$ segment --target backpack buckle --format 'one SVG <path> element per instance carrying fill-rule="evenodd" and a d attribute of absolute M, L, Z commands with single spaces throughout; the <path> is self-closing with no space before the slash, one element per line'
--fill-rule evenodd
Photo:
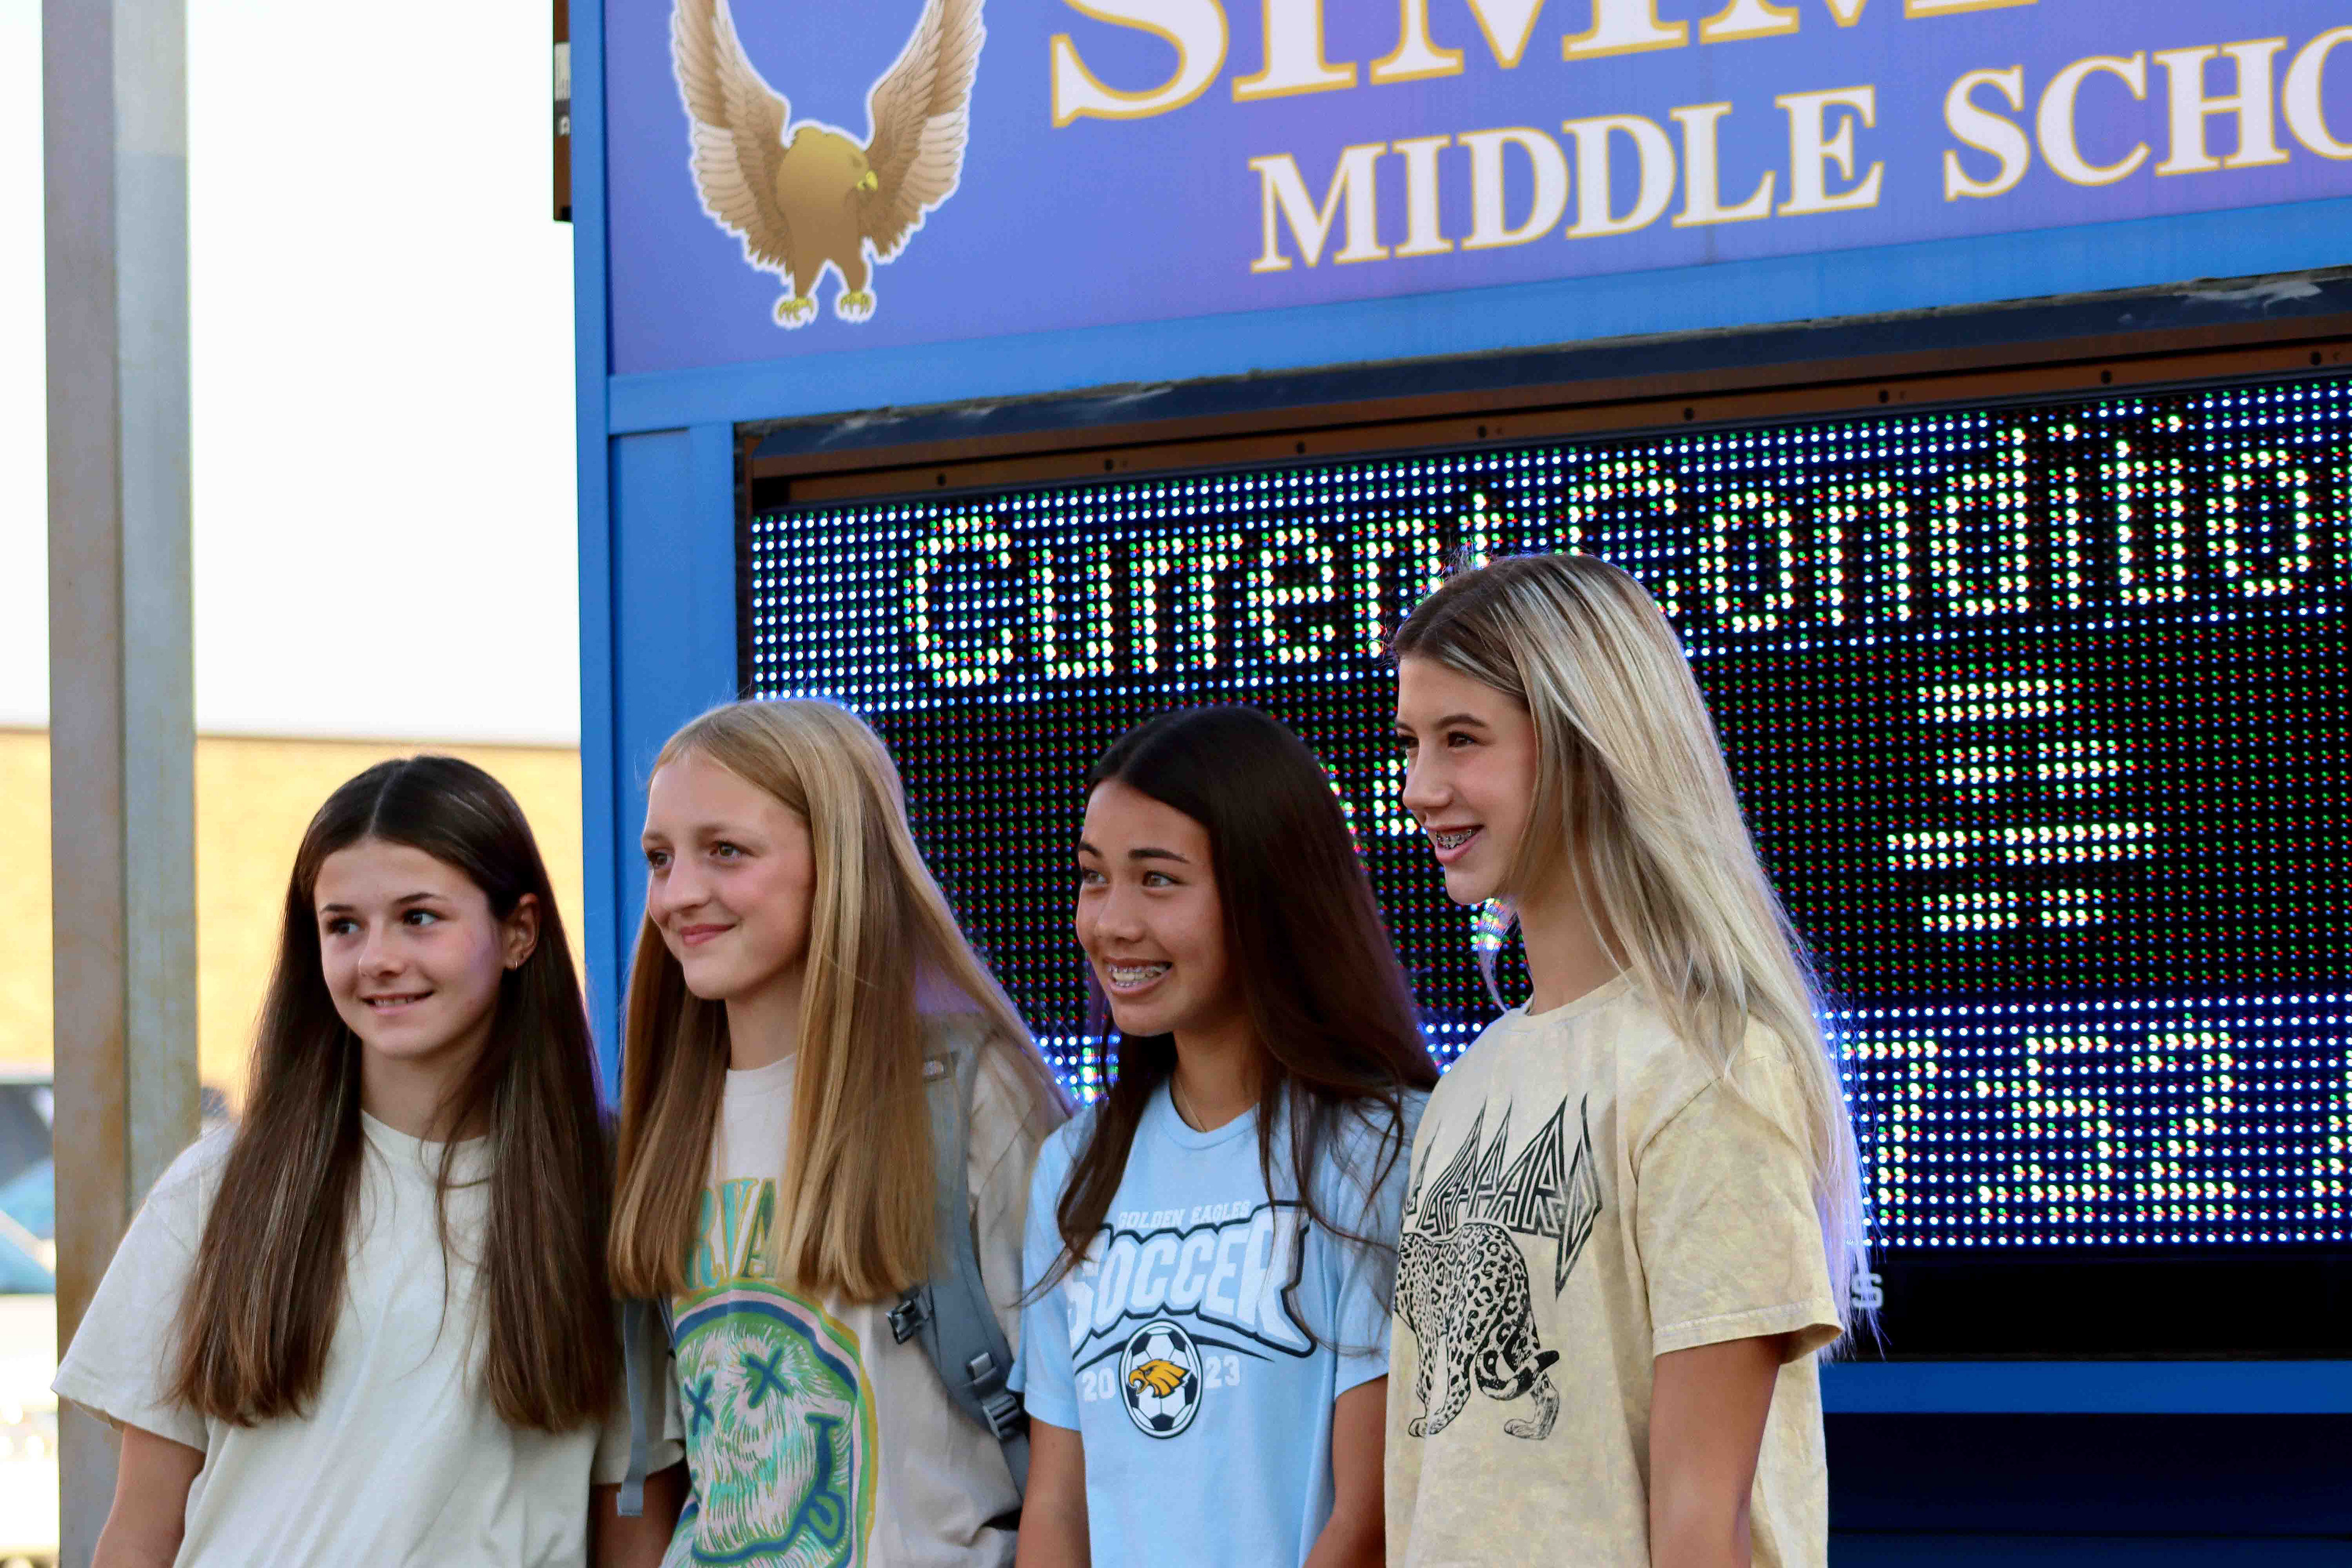
<path fill-rule="evenodd" d="M 919 1287 L 907 1292 L 886 1315 L 897 1343 L 903 1344 L 920 1331 L 931 1317 L 928 1289 Z"/>
<path fill-rule="evenodd" d="M 1004 1386 L 1005 1373 L 988 1354 L 975 1355 L 967 1366 L 971 1386 L 992 1435 L 1001 1442 L 1023 1430 L 1027 1421 L 1022 1398 Z"/>
<path fill-rule="evenodd" d="M 982 1401 L 982 1410 L 993 1436 L 1001 1442 L 1024 1430 L 1026 1424 L 1025 1411 L 1019 1396 L 1007 1390 L 1001 1390 L 993 1395 Z"/>

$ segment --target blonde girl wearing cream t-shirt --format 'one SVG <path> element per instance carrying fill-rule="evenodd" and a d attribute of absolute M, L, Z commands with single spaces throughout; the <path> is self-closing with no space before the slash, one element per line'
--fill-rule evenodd
<path fill-rule="evenodd" d="M 1664 615 L 1633 578 L 1589 555 L 1505 558 L 1455 577 L 1413 612 L 1394 638 L 1406 805 L 1428 837 L 1452 900 L 1516 910 L 1534 994 L 1488 1028 L 1435 1090 L 1415 1142 L 1400 1253 L 1386 1452 L 1390 1562 L 1419 1565 L 1545 1563 L 1569 1568 L 1820 1568 L 1826 1559 L 1826 1482 L 1815 1353 L 1841 1338 L 1863 1227 L 1854 1142 L 1799 947 L 1753 851 L 1705 708 Z"/>
<path fill-rule="evenodd" d="M 665 1371 L 681 1412 L 691 1485 L 666 1562 L 757 1568 L 982 1568 L 1011 1563 L 1021 1497 L 1000 1439 L 958 1408 L 919 1342 L 894 1331 L 891 1310 L 930 1268 L 936 1183 L 925 1077 L 969 1062 L 972 1082 L 964 1183 L 977 1264 L 1008 1343 L 1017 1343 L 1020 1263 L 1029 1180 L 1040 1144 L 1066 1116 L 1060 1090 L 1017 1016 L 961 932 L 910 838 L 895 768 L 877 736 L 847 710 L 819 700 L 734 702 L 700 716 L 670 739 L 653 769 L 642 838 L 648 893 L 630 985 L 612 1263 L 626 1295 L 665 1298 L 673 1335 Z"/>
<path fill-rule="evenodd" d="M 465 1563 L 530 1568 L 654 1563 L 661 1542 L 613 1512 L 627 1457 L 615 1324 L 601 1257 L 607 1206 L 606 1152 L 583 1005 L 542 861 L 520 808 L 488 773 L 453 758 L 425 756 L 378 764 L 336 790 L 311 822 L 296 858 L 242 1125 L 197 1142 L 161 1177 L 126 1236 L 61 1364 L 56 1390 L 121 1426 L 119 1484 L 94 1559 L 99 1568 L 310 1568 Z M 675 1465 L 676 1446 L 656 1443 L 653 1465 Z"/>

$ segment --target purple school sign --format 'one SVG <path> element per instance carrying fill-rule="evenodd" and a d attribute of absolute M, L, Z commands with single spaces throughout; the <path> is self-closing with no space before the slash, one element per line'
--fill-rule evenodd
<path fill-rule="evenodd" d="M 605 21 L 613 371 L 623 375 L 1701 268 L 1819 256 L 1833 307 L 1896 247 L 2352 196 L 2352 5 L 2329 0 L 610 0 Z M 1449 353 L 1405 314 L 1346 357 Z M 1535 336 L 1577 337 L 1573 295 Z M 1743 321 L 1804 315 L 1757 300 L 1739 302 Z M 2146 282 L 2117 239 L 2116 284 Z M 2045 293 L 2026 265 L 2008 293 Z"/>

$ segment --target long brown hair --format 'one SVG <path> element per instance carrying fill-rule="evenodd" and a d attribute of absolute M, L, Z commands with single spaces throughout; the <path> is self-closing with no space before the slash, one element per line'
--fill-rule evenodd
<path fill-rule="evenodd" d="M 1128 731 L 1089 770 L 1087 791 L 1115 780 L 1190 817 L 1206 829 L 1223 921 L 1226 957 L 1260 1050 L 1257 1134 L 1261 1173 L 1273 1193 L 1277 1121 L 1287 1111 L 1289 1171 L 1311 1222 L 1393 1264 L 1395 1238 L 1339 1222 L 1318 1194 L 1316 1166 L 1351 1115 L 1375 1133 L 1370 1167 L 1347 1173 L 1369 1194 L 1388 1178 L 1410 1140 L 1402 1097 L 1438 1079 L 1379 909 L 1324 767 L 1297 736 L 1264 712 L 1241 707 L 1204 707 L 1166 713 Z M 1061 1279 L 1086 1255 L 1115 1199 L 1142 1114 L 1176 1064 L 1172 1036 L 1118 1036 L 1110 1086 L 1098 1102 L 1055 1209 L 1063 1251 L 1038 1290 Z M 1110 1045 L 1108 1008 L 1096 990 L 1096 1012 Z"/>
<path fill-rule="evenodd" d="M 933 1226 L 932 1155 L 923 1082 L 923 990 L 936 986 L 986 1025 L 987 1046 L 1012 1065 L 1036 1109 L 1065 1110 L 1061 1090 L 1016 1013 L 963 935 L 910 837 L 898 773 L 879 738 L 851 712 L 826 701 L 800 700 L 729 703 L 691 721 L 665 744 L 655 769 L 692 754 L 770 794 L 807 824 L 815 867 L 792 1117 L 768 1263 L 779 1279 L 804 1290 L 856 1300 L 882 1300 L 923 1279 L 929 1268 Z M 725 1004 L 695 997 L 650 914 L 643 923 L 632 968 L 626 1011 L 616 1194 L 609 1255 L 615 1289 L 633 1298 L 678 1294 L 723 1094 L 730 1048 Z"/>
<path fill-rule="evenodd" d="M 468 877 L 502 921 L 530 895 L 538 904 L 538 937 L 529 957 L 503 976 L 488 1044 L 445 1108 L 449 1127 L 488 1126 L 488 1205 L 478 1282 L 480 1390 L 511 1426 L 570 1432 L 605 1415 L 617 1380 L 617 1343 L 601 1255 L 608 1208 L 606 1147 L 584 1005 L 548 876 L 525 816 L 505 788 L 481 769 L 451 757 L 426 755 L 379 763 L 338 788 L 313 817 L 298 852 L 285 902 L 281 939 L 257 1033 L 249 1103 L 226 1160 L 189 1280 L 173 1384 L 174 1397 L 205 1415 L 241 1426 L 303 1413 L 319 1392 L 345 1287 L 345 1245 L 362 1177 L 361 1045 L 338 1015 L 323 977 L 314 889 L 325 859 L 367 839 L 415 847 Z M 436 1194 L 446 1249 L 446 1201 L 458 1142 L 444 1144 Z"/>

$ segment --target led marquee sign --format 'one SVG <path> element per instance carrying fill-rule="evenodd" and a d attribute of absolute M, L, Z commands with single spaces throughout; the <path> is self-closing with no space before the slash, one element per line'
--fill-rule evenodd
<path fill-rule="evenodd" d="M 870 716 L 900 758 L 919 833 L 961 912 L 1075 1085 L 1098 1087 L 1100 1064 L 1086 1054 L 1068 851 L 1087 763 L 1130 721 L 1174 703 L 1247 701 L 1290 721 L 1329 764 L 1444 1059 L 1492 1016 L 1470 958 L 1469 933 L 1400 807 L 1381 637 L 1456 554 L 1580 548 L 1624 565 L 1668 606 L 1711 703 L 1764 855 L 1833 988 L 1884 1242 L 1895 1252 L 2290 1248 L 2343 1242 L 2352 1079 L 2346 609 L 2352 381 L 2334 379 L 1363 459 L 787 510 L 754 519 L 743 546 L 748 675 L 760 693 L 827 692 Z"/>

